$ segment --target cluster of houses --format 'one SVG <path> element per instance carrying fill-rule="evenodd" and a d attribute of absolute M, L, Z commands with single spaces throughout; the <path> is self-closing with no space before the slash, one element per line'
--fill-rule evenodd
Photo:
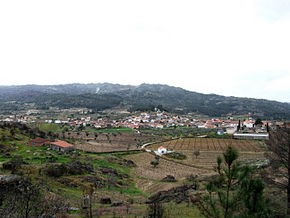
<path fill-rule="evenodd" d="M 172 114 L 166 112 L 162 112 L 161 111 L 148 113 L 145 112 L 134 115 L 131 114 L 124 118 L 116 120 L 108 118 L 100 118 L 95 120 L 88 116 L 86 116 L 79 118 L 68 118 L 60 120 L 59 119 L 53 120 L 44 120 L 44 122 L 50 123 L 63 124 L 71 126 L 91 126 L 97 128 L 122 128 L 122 127 L 134 129 L 145 128 L 154 128 L 159 129 L 171 127 L 180 127 L 187 126 L 185 127 L 208 128 L 214 128 L 226 130 L 227 134 L 232 134 L 236 132 L 238 126 L 247 129 L 254 129 L 255 127 L 255 132 L 265 132 L 266 125 L 270 126 L 282 126 L 286 124 L 290 127 L 290 123 L 269 121 L 263 121 L 263 125 L 262 125 L 257 128 L 255 125 L 255 120 L 251 118 L 244 120 L 238 121 L 231 118 L 225 120 L 217 119 L 193 119 L 190 115 L 186 115 L 180 116 Z M 29 122 L 39 122 L 39 120 L 34 120 L 27 116 L 11 116 L 2 120 L 8 122 L 13 121 L 26 123 Z M 34 111 L 30 111 L 31 114 Z"/>
<path fill-rule="evenodd" d="M 78 120 L 77 119 L 57 120 L 46 120 L 46 122 L 50 122 L 67 124 L 73 126 L 92 126 L 96 128 L 118 128 L 122 127 L 135 129 L 144 128 L 154 128 L 159 129 L 171 127 L 185 127 L 208 128 L 218 128 L 226 129 L 228 133 L 232 134 L 236 131 L 238 126 L 241 126 L 242 128 L 251 129 L 255 128 L 255 131 L 265 132 L 266 128 L 266 125 L 271 126 L 281 126 L 285 125 L 285 122 L 263 121 L 263 124 L 259 126 L 255 126 L 255 120 L 251 118 L 246 119 L 241 121 L 230 119 L 223 120 L 219 119 L 193 119 L 189 115 L 179 116 L 164 112 L 155 112 L 153 113 L 141 113 L 138 115 L 130 115 L 125 118 L 117 120 L 113 120 L 108 118 L 101 118 L 96 120 L 92 120 L 91 117 L 85 117 Z M 288 122 L 289 128 L 290 126 Z"/>
<path fill-rule="evenodd" d="M 62 140 L 51 141 L 41 138 L 38 137 L 38 138 L 33 139 L 28 142 L 28 146 L 29 145 L 33 147 L 37 147 L 47 145 L 53 150 L 58 151 L 65 152 L 74 150 L 74 145 Z"/>
<path fill-rule="evenodd" d="M 138 115 L 131 115 L 125 118 L 118 120 L 114 120 L 107 118 L 100 118 L 96 120 L 92 120 L 91 117 L 86 117 L 79 119 L 55 120 L 47 120 L 44 122 L 62 124 L 67 124 L 73 126 L 92 126 L 96 128 L 108 128 L 112 127 L 114 128 L 118 128 L 122 127 L 135 129 L 144 128 L 157 128 L 180 127 L 190 127 L 190 126 L 198 128 L 222 128 L 231 130 L 234 129 L 236 130 L 238 125 L 247 128 L 254 128 L 255 120 L 251 118 L 245 120 L 239 121 L 231 119 L 224 120 L 216 119 L 192 119 L 189 115 L 181 116 L 173 115 L 168 113 L 162 112 L 157 112 L 153 113 L 141 113 Z M 264 122 L 261 128 L 263 129 L 267 124 L 270 126 L 279 124 L 279 122 L 275 123 L 271 121 L 264 121 Z"/>

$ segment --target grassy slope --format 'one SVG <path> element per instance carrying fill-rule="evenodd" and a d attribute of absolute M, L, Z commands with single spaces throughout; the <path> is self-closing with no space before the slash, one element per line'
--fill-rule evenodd
<path fill-rule="evenodd" d="M 11 148 L 10 153 L 11 157 L 6 157 L 2 151 L 0 154 L 0 164 L 9 160 L 16 155 L 21 155 L 28 164 L 23 166 L 18 172 L 24 175 L 27 175 L 35 181 L 42 180 L 51 191 L 69 200 L 74 207 L 79 207 L 82 201 L 83 191 L 83 186 L 89 185 L 81 180 L 82 176 L 77 175 L 75 176 L 63 176 L 63 178 L 69 179 L 77 183 L 81 184 L 81 186 L 75 187 L 70 187 L 59 182 L 58 178 L 54 178 L 39 174 L 39 169 L 46 165 L 49 157 L 53 156 L 57 164 L 58 163 L 65 163 L 75 159 L 85 162 L 91 162 L 96 170 L 99 167 L 109 167 L 116 170 L 121 174 L 128 174 L 130 178 L 121 181 L 127 185 L 124 187 L 105 187 L 96 191 L 98 197 L 102 196 L 106 197 L 107 196 L 114 198 L 115 195 L 118 201 L 133 199 L 135 203 L 131 206 L 139 212 L 134 214 L 134 209 L 132 213 L 132 217 L 135 217 L 141 211 L 143 211 L 143 216 L 146 211 L 147 205 L 136 203 L 139 202 L 143 202 L 148 196 L 148 194 L 144 193 L 137 188 L 134 182 L 135 176 L 132 171 L 132 168 L 122 166 L 116 163 L 109 162 L 108 159 L 111 155 L 99 155 L 82 152 L 78 152 L 78 156 L 76 157 L 50 150 L 46 147 L 31 147 L 26 144 L 31 139 L 17 130 L 15 136 L 1 143 Z M 172 205 L 166 205 L 166 212 L 172 214 L 171 218 L 176 216 L 174 215 L 180 215 L 183 217 L 200 217 L 198 216 L 192 216 L 192 214 L 198 214 L 197 210 L 191 207 L 188 208 L 183 205 L 175 205 L 175 209 L 172 211 Z M 9 136 L 10 132 L 8 130 L 0 129 L 0 137 L 4 136 Z M 116 154 L 115 158 L 125 157 L 129 154 Z M 52 125 L 47 125 L 43 130 L 51 131 Z M 97 208 L 105 206 L 97 203 L 93 206 Z M 0 174 L 7 174 L 9 171 L 0 170 Z M 103 217 L 110 217 L 114 213 L 109 213 Z M 97 171 L 97 175 L 104 178 L 107 176 L 101 175 Z"/>

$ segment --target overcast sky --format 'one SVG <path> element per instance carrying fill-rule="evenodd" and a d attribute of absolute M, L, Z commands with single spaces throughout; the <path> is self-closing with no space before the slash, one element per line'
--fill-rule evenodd
<path fill-rule="evenodd" d="M 214 93 L 229 96 L 239 96 L 272 99 L 290 103 L 290 0 L 178 0 L 150 1 L 129 0 L 77 1 L 72 0 L 26 1 L 9 0 L 0 2 L 0 85 L 25 84 L 49 84 L 109 82 L 124 84 L 158 83 L 172 85 L 203 93 Z"/>

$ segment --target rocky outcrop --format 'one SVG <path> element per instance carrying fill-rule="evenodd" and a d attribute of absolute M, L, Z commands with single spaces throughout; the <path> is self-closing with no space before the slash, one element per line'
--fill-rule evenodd
<path fill-rule="evenodd" d="M 121 158 L 109 157 L 107 158 L 108 162 L 117 164 L 128 167 L 134 167 L 138 166 L 131 160 L 123 159 Z"/>
<path fill-rule="evenodd" d="M 176 182 L 177 181 L 174 176 L 170 175 L 168 175 L 161 180 L 163 182 Z"/>
<path fill-rule="evenodd" d="M 161 191 L 154 195 L 150 197 L 149 198 L 147 203 L 151 204 L 152 203 L 158 203 L 177 202 L 175 203 L 187 202 L 189 201 L 190 193 L 191 192 L 196 190 L 196 186 L 194 185 L 183 185 L 185 186 L 181 186 L 173 188 L 167 191 Z"/>
<path fill-rule="evenodd" d="M 118 173 L 117 170 L 114 169 L 109 167 L 100 167 L 98 168 L 101 173 L 110 177 L 113 177 L 121 179 L 125 178 L 129 178 L 129 175 L 125 174 Z"/>

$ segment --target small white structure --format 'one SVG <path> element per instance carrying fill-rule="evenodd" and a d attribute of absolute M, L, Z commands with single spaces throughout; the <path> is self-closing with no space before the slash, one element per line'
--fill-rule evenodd
<path fill-rule="evenodd" d="M 234 136 L 235 139 L 253 139 L 264 140 L 268 140 L 269 138 L 269 134 L 267 133 L 259 134 L 251 133 L 253 134 L 247 133 L 235 133 Z"/>
<path fill-rule="evenodd" d="M 164 154 L 172 153 L 175 151 L 171 151 L 167 150 L 168 149 L 162 146 L 161 146 L 156 150 L 158 151 L 154 151 L 155 154 L 159 156 L 162 156 Z"/>
<path fill-rule="evenodd" d="M 158 153 L 162 154 L 166 154 L 167 152 L 167 148 L 166 148 L 162 146 L 160 146 L 157 150 Z"/>

